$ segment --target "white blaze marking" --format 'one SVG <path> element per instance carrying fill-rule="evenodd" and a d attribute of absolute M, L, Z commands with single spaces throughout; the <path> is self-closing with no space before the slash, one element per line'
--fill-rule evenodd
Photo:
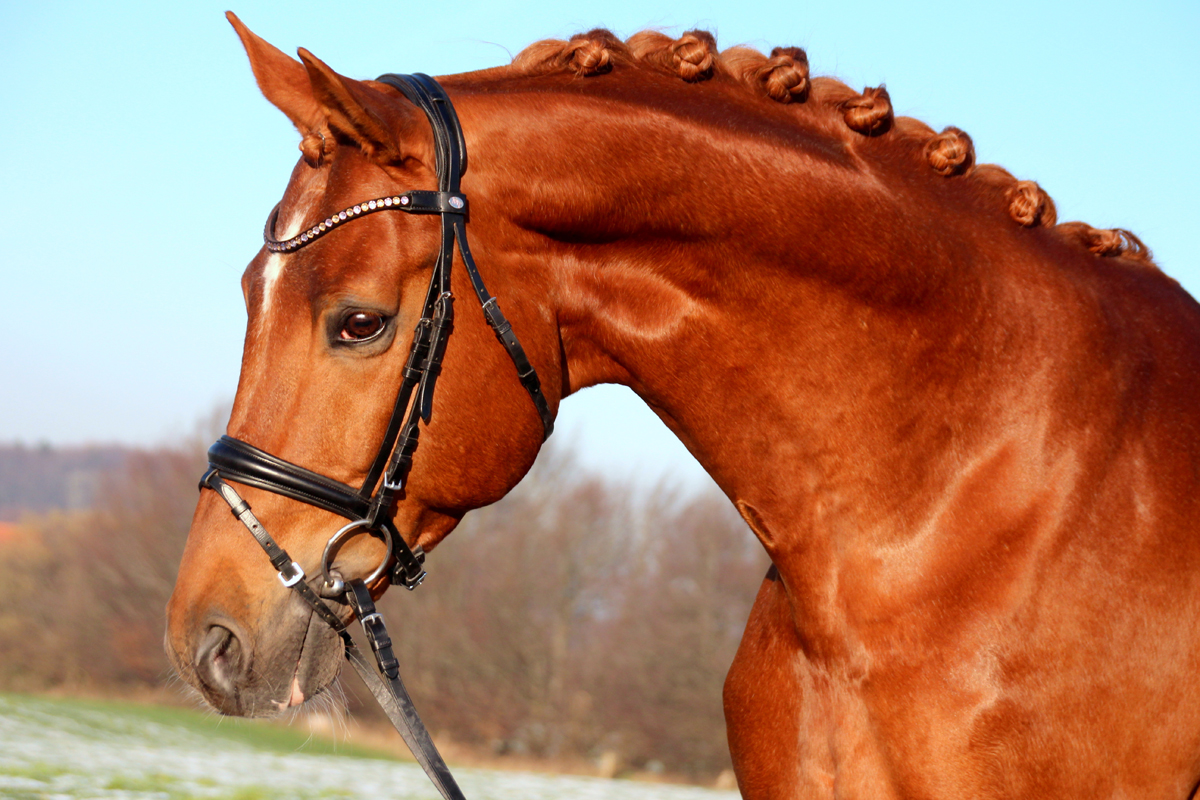
<path fill-rule="evenodd" d="M 316 210 L 324 194 L 328 178 L 328 170 L 317 170 L 303 186 L 286 219 L 281 218 L 277 220 L 274 235 L 277 240 L 283 241 L 298 235 L 305 225 L 311 225 L 315 218 Z M 268 258 L 263 270 L 262 317 L 270 308 L 273 292 L 282 272 L 285 263 L 283 255 L 272 253 Z"/>
<path fill-rule="evenodd" d="M 262 306 L 261 310 L 264 315 L 269 309 L 274 288 L 281 274 L 284 264 L 283 255 L 276 253 L 271 253 L 268 257 L 262 273 L 263 283 Z M 287 221 L 283 224 L 281 229 L 278 221 L 274 235 L 276 239 L 283 241 L 291 238 L 298 234 L 305 222 L 309 203 L 301 203 L 295 208 Z"/>
<path fill-rule="evenodd" d="M 267 258 L 263 271 L 263 284 L 262 307 L 261 311 L 264 315 L 269 308 L 271 296 L 274 286 L 279 277 L 283 267 L 283 260 L 281 255 L 276 253 L 271 253 Z"/>

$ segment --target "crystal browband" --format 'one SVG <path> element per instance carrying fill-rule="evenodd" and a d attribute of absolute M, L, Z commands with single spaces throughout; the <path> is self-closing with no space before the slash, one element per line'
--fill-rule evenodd
<path fill-rule="evenodd" d="M 272 211 L 264 228 L 264 240 L 267 250 L 276 253 L 290 253 L 308 244 L 347 221 L 382 210 L 398 210 L 415 214 L 467 214 L 467 200 L 461 193 L 414 190 L 402 194 L 373 199 L 350 207 L 336 213 L 287 240 L 276 240 L 273 236 L 279 210 L 278 204 Z"/>

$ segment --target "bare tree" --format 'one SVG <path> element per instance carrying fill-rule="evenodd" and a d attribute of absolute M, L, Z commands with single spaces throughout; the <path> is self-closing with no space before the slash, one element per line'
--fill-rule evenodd
<path fill-rule="evenodd" d="M 726 499 L 714 492 L 688 497 L 662 487 L 647 494 L 581 470 L 569 452 L 550 446 L 518 488 L 494 506 L 471 512 L 430 559 L 431 578 L 415 593 L 393 590 L 383 602 L 406 678 L 432 730 L 459 742 L 532 755 L 607 758 L 614 764 L 664 768 L 710 778 L 728 765 L 721 701 L 722 684 L 767 560 Z M 178 447 L 138 453 L 103 481 L 97 506 L 87 513 L 46 515 L 27 520 L 28 535 L 0 550 L 0 686 L 29 689 L 57 686 L 148 686 L 160 683 L 168 671 L 161 645 L 164 615 L 196 497 L 196 481 L 204 466 L 204 436 Z M 354 713 L 379 714 L 353 680 L 344 682 Z"/>

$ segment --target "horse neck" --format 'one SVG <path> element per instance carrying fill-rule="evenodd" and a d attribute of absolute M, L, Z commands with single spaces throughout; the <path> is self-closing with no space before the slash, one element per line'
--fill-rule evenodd
<path fill-rule="evenodd" d="M 536 247 L 540 289 L 558 322 L 570 392 L 604 381 L 628 385 L 645 400 L 731 497 L 766 509 L 810 505 L 830 481 L 838 482 L 840 502 L 852 503 L 855 489 L 888 494 L 872 507 L 896 510 L 931 468 L 927 462 L 952 446 L 948 431 L 972 431 L 983 447 L 987 414 L 1011 417 L 1012 395 L 994 391 L 1000 377 L 984 368 L 983 353 L 1014 344 L 1014 329 L 996 325 L 994 309 L 1003 305 L 1000 274 L 1022 269 L 1017 234 L 998 197 L 918 171 L 915 161 L 872 140 L 848 141 L 782 117 L 782 109 L 759 112 L 736 130 L 712 121 L 728 108 L 693 108 L 691 117 L 629 104 L 605 111 L 541 103 L 542 118 L 515 124 L 493 110 L 492 125 L 505 128 L 506 168 L 481 176 L 493 193 L 502 189 L 515 247 L 524 254 Z M 537 141 L 514 146 L 512 130 L 536 130 Z M 487 171 L 483 153 L 472 164 Z"/>

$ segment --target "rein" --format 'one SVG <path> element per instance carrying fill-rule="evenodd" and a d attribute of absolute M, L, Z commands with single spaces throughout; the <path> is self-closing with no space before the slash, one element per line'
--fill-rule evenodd
<path fill-rule="evenodd" d="M 380 211 L 395 210 L 413 214 L 436 214 L 441 216 L 441 245 L 391 416 L 378 452 L 361 487 L 356 488 L 287 461 L 225 434 L 208 450 L 209 466 L 199 486 L 216 492 L 264 550 L 283 585 L 297 593 L 343 639 L 346 659 L 353 665 L 442 796 L 448 800 L 465 800 L 417 713 L 401 679 L 386 627 L 372 600 L 368 586 L 390 572 L 390 582 L 413 590 L 425 579 L 424 554 L 419 545 L 411 549 L 394 525 L 393 504 L 402 495 L 419 440 L 420 424 L 431 420 L 434 389 L 453 324 L 453 299 L 450 282 L 455 243 L 487 321 L 513 361 L 519 379 L 540 414 L 546 439 L 553 431 L 553 417 L 534 369 L 493 296 L 487 292 L 470 252 L 466 236 L 467 200 L 460 190 L 460 178 L 467 161 L 462 130 L 450 99 L 436 80 L 420 73 L 412 75 L 383 74 L 378 80 L 397 89 L 425 113 L 434 132 L 438 191 L 413 190 L 356 204 L 281 242 L 273 237 L 279 206 L 270 213 L 264 232 L 265 247 L 271 252 L 285 254 L 299 250 L 353 219 Z M 319 592 L 309 585 L 305 572 L 274 540 L 230 482 L 256 487 L 327 510 L 351 520 L 326 543 L 321 562 L 322 581 Z M 377 536 L 387 544 L 387 553 L 377 569 L 365 579 L 345 581 L 330 566 L 337 547 L 344 539 L 364 533 Z M 362 626 L 373 652 L 379 675 L 372 671 L 338 614 L 322 598 L 348 604 Z"/>

